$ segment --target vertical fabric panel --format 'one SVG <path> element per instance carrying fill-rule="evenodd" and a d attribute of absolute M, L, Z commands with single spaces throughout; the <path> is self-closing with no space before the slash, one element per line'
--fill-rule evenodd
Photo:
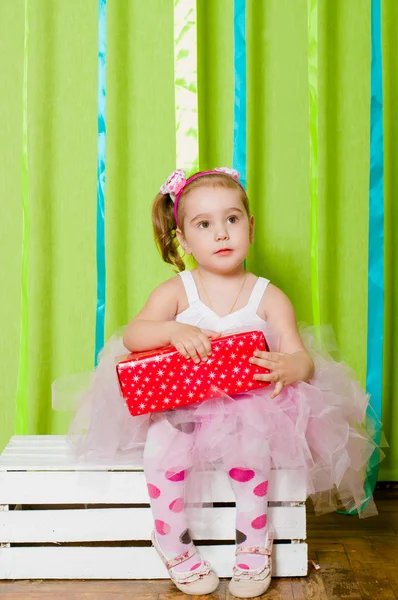
<path fill-rule="evenodd" d="M 396 200 L 398 191 L 398 171 L 396 167 L 398 163 L 398 122 L 395 118 L 398 94 L 398 78 L 390 75 L 398 71 L 398 37 L 396 33 L 396 23 L 398 23 L 398 3 L 384 0 L 382 7 L 383 106 L 384 126 L 383 134 L 384 140 L 384 222 L 385 228 L 384 279 L 384 334 L 383 365 L 383 422 L 387 439 L 390 444 L 386 459 L 380 465 L 378 479 L 385 481 L 398 480 L 398 374 L 397 363 L 398 341 L 398 319 L 396 318 L 398 302 L 398 277 L 396 276 L 398 263 L 397 227 L 398 219 L 398 204 Z"/>
<path fill-rule="evenodd" d="M 197 73 L 197 47 L 196 24 L 196 0 L 174 0 L 174 28 L 175 84 L 176 139 L 176 167 L 185 169 L 189 173 L 199 170 L 198 129 Z"/>
<path fill-rule="evenodd" d="M 364 387 L 366 383 L 367 311 L 367 285 L 369 162 L 370 36 L 370 2 L 337 0 L 332 3 L 322 0 L 318 0 L 318 36 L 319 128 L 321 133 L 319 151 L 319 216 L 320 282 L 322 322 L 332 324 L 343 359 L 353 368 Z M 301 304 L 302 290 L 299 300 Z"/>
<path fill-rule="evenodd" d="M 309 264 L 310 251 L 309 247 L 310 233 L 308 170 L 309 143 L 308 126 L 308 25 L 307 0 L 292 2 L 288 0 L 266 2 L 247 1 L 247 8 L 247 64 L 247 186 L 251 207 L 255 220 L 254 243 L 251 247 L 247 261 L 249 269 L 257 274 L 268 278 L 288 295 L 294 305 L 298 320 L 308 322 L 312 320 L 310 275 Z"/>
<path fill-rule="evenodd" d="M 97 296 L 96 319 L 95 352 L 95 366 L 98 361 L 98 355 L 104 344 L 106 288 L 106 269 L 105 246 L 105 169 L 106 147 L 106 0 L 98 0 L 98 145 L 97 168 L 97 236 L 96 248 L 97 266 Z"/>
<path fill-rule="evenodd" d="M 231 165 L 231 159 L 233 151 L 234 95 L 234 3 L 229 0 L 219 0 L 212 2 L 205 0 L 197 0 L 198 63 L 198 98 L 200 142 L 199 150 L 200 156 L 200 168 L 205 171 L 221 165 Z"/>
<path fill-rule="evenodd" d="M 310 176 L 309 180 L 310 194 L 310 253 L 311 275 L 311 287 L 313 318 L 313 324 L 318 327 L 321 321 L 320 316 L 319 271 L 319 228 L 318 224 L 319 214 L 318 206 L 319 202 L 318 189 L 319 168 L 318 151 L 319 138 L 318 133 L 318 4 L 317 0 L 308 0 L 308 70 L 309 92 L 309 109 L 310 113 L 309 117 L 310 149 Z"/>
<path fill-rule="evenodd" d="M 153 240 L 151 217 L 151 204 L 161 185 L 175 168 L 176 152 L 174 63 L 174 0 L 145 0 L 145 2 L 107 2 L 107 166 L 106 241 L 107 277 L 106 339 L 116 329 L 130 321 L 142 307 L 154 287 L 174 274 L 171 267 L 162 262 Z"/>
<path fill-rule="evenodd" d="M 232 165 L 240 174 L 240 181 L 243 187 L 246 188 L 246 86 L 246 0 L 234 0 L 234 135 L 233 158 Z"/>
<path fill-rule="evenodd" d="M 20 347 L 19 352 L 19 366 L 16 397 L 15 430 L 16 434 L 22 435 L 28 433 L 28 397 L 29 357 L 28 346 L 29 332 L 28 328 L 29 322 L 28 312 L 29 308 L 28 298 L 29 270 L 29 232 L 30 226 L 29 203 L 28 153 L 28 77 L 29 37 L 28 0 L 25 0 L 24 50 L 23 73 L 22 131 L 22 216 L 23 220 L 22 241 L 21 291 Z"/>

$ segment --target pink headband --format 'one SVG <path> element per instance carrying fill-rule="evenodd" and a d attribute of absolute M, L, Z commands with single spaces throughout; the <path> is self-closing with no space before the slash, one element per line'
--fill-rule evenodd
<path fill-rule="evenodd" d="M 177 226 L 179 226 L 177 216 L 178 201 L 186 185 L 192 181 L 202 176 L 213 174 L 218 174 L 222 173 L 232 177 L 240 186 L 239 179 L 240 175 L 238 171 L 227 167 L 220 167 L 213 170 L 200 172 L 195 174 L 186 180 L 186 176 L 185 171 L 181 169 L 176 170 L 170 175 L 165 184 L 162 185 L 160 189 L 161 193 L 170 195 L 174 203 L 174 215 Z M 244 189 L 242 185 L 242 189 Z"/>

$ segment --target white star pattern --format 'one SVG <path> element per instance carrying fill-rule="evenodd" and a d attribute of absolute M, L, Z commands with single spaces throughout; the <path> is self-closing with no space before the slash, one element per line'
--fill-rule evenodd
<path fill-rule="evenodd" d="M 252 378 L 253 374 L 263 370 L 247 362 L 256 347 L 262 350 L 267 350 L 262 332 L 253 331 L 231 335 L 219 340 L 217 345 L 213 347 L 213 356 L 198 364 L 194 364 L 175 351 L 162 350 L 160 355 L 153 351 L 138 353 L 141 355 L 134 360 L 134 354 L 117 365 L 117 370 L 121 393 L 128 408 L 132 415 L 139 415 L 154 411 L 165 410 L 220 396 L 224 392 L 231 395 L 241 393 L 246 390 L 264 387 L 270 384 Z M 159 364 L 163 361 L 169 366 L 165 368 Z"/>

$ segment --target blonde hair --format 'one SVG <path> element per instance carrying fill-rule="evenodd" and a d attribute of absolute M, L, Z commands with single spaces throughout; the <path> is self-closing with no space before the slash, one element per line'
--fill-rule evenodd
<path fill-rule="evenodd" d="M 158 193 L 155 198 L 152 205 L 152 222 L 155 242 L 164 262 L 172 265 L 176 267 L 178 272 L 185 270 L 185 265 L 179 252 L 179 244 L 176 234 L 176 224 L 174 216 L 174 203 L 169 194 Z M 182 233 L 184 233 L 183 225 L 184 221 L 184 198 L 192 191 L 200 187 L 220 187 L 237 190 L 239 193 L 248 217 L 250 217 L 249 201 L 246 193 L 242 186 L 230 176 L 222 173 L 213 173 L 204 175 L 195 179 L 186 185 L 181 194 L 178 202 L 177 213 L 178 220 Z"/>

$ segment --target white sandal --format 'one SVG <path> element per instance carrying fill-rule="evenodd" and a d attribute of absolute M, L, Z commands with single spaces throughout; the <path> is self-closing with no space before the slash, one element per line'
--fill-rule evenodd
<path fill-rule="evenodd" d="M 163 553 L 156 538 L 155 530 L 151 535 L 152 543 L 166 567 L 170 577 L 177 588 L 184 593 L 190 595 L 206 595 L 215 591 L 219 584 L 219 580 L 217 576 L 211 569 L 209 563 L 202 558 L 198 553 L 201 561 L 201 565 L 193 571 L 181 572 L 177 572 L 172 568 L 189 559 L 197 552 L 197 548 L 192 544 L 186 552 L 172 559 L 167 559 Z"/>
<path fill-rule="evenodd" d="M 235 565 L 233 568 L 233 576 L 229 583 L 229 590 L 232 595 L 239 598 L 252 598 L 260 596 L 266 592 L 271 582 L 272 566 L 272 560 L 271 556 L 272 552 L 273 534 L 268 533 L 265 547 L 251 547 L 237 546 L 236 550 L 236 554 L 260 554 L 267 557 L 264 566 L 257 569 L 247 570 L 241 568 Z"/>

